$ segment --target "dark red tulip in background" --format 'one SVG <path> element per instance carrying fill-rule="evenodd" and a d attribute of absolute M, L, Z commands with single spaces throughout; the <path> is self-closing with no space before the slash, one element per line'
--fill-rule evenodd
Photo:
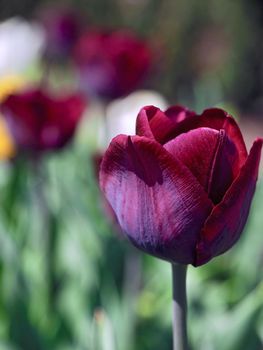
<path fill-rule="evenodd" d="M 112 32 L 108 32 L 95 31 L 83 34 L 76 45 L 75 54 L 75 59 L 80 75 L 80 83 L 83 89 L 89 93 L 104 98 L 116 98 L 132 92 L 142 81 L 150 67 L 152 54 L 147 44 L 137 37 L 130 33 L 120 31 Z"/>
<path fill-rule="evenodd" d="M 256 139 L 248 155 L 240 130 L 234 119 L 221 109 L 209 109 L 198 115 L 180 106 L 174 106 L 164 112 L 153 106 L 143 107 L 138 116 L 135 136 L 120 135 L 114 138 L 104 156 L 101 167 L 100 176 L 101 187 L 117 216 L 120 226 L 135 246 L 148 253 L 174 263 L 201 265 L 230 249 L 238 239 L 246 223 L 257 179 L 262 143 L 262 139 Z"/>
<path fill-rule="evenodd" d="M 79 94 L 61 98 L 53 98 L 44 91 L 40 89 L 32 89 L 16 94 L 11 95 L 1 104 L 1 110 L 6 120 L 12 136 L 19 150 L 37 152 L 61 148 L 71 139 L 85 107 L 84 101 Z"/>

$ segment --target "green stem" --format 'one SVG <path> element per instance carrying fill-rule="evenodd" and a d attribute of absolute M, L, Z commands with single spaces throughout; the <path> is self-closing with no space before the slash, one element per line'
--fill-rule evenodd
<path fill-rule="evenodd" d="M 35 193 L 39 208 L 42 215 L 42 223 L 44 232 L 46 249 L 46 270 L 48 289 L 48 297 L 50 310 L 54 311 L 58 289 L 58 281 L 55 269 L 56 261 L 58 233 L 57 223 L 57 219 L 50 207 L 46 197 L 45 188 L 45 181 L 46 179 L 43 173 L 43 165 L 41 159 L 37 159 L 33 164 L 33 169 L 35 177 Z"/>
<path fill-rule="evenodd" d="M 187 331 L 187 311 L 186 288 L 186 276 L 187 266 L 179 264 L 172 264 L 172 273 L 173 295 L 173 350 L 188 350 Z"/>

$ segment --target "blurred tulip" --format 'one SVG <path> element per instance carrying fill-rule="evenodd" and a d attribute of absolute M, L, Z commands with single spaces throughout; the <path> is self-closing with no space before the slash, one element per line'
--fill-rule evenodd
<path fill-rule="evenodd" d="M 129 93 L 136 89 L 146 76 L 151 64 L 151 52 L 149 47 L 146 42 L 138 38 L 133 34 L 122 31 L 110 32 L 101 32 L 88 32 L 82 35 L 75 48 L 75 60 L 79 73 L 80 84 L 83 90 L 92 95 L 108 99 L 120 97 Z"/>
<path fill-rule="evenodd" d="M 230 249 L 239 238 L 247 219 L 257 179 L 262 143 L 263 139 L 256 139 L 248 156 L 240 130 L 234 119 L 221 109 L 208 109 L 199 116 L 180 106 L 174 106 L 164 112 L 153 106 L 142 108 L 137 118 L 136 136 L 120 135 L 113 139 L 104 156 L 101 166 L 100 179 L 101 187 L 117 216 L 120 226 L 136 247 L 148 253 L 173 263 L 201 265 Z"/>
<path fill-rule="evenodd" d="M 72 49 L 76 42 L 79 37 L 82 30 L 82 19 L 78 13 L 73 9 L 66 7 L 50 7 L 43 10 L 40 16 L 40 20 L 44 27 L 46 35 L 46 44 L 45 53 L 47 58 L 55 61 L 69 58 Z"/>
<path fill-rule="evenodd" d="M 64 146 L 72 137 L 85 107 L 85 103 L 81 96 L 76 95 L 60 98 L 56 98 L 47 94 L 46 92 L 40 89 L 32 89 L 8 96 L 2 103 L 1 108 L 3 114 L 7 122 L 8 126 L 17 146 L 20 150 L 34 152 L 40 152 L 50 150 L 58 149 Z"/>
<path fill-rule="evenodd" d="M 0 23 L 0 76 L 4 76 L 21 72 L 27 68 L 31 64 L 38 59 L 42 52 L 44 45 L 45 38 L 44 37 L 44 33 L 41 27 L 37 24 L 28 22 L 20 18 L 15 17 Z"/>

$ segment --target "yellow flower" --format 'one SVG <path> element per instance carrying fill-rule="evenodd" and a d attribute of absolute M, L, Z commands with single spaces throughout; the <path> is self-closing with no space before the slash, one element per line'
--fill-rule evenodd
<path fill-rule="evenodd" d="M 11 136 L 9 132 L 5 121 L 1 115 L 0 116 L 0 160 L 4 160 L 12 158 L 15 154 L 15 148 L 14 143 Z"/>
<path fill-rule="evenodd" d="M 1 102 L 10 94 L 14 92 L 15 92 L 23 87 L 25 83 L 24 79 L 22 77 L 14 75 L 9 75 L 11 76 L 1 77 L 0 80 L 0 102 Z"/>
<path fill-rule="evenodd" d="M 15 154 L 15 146 L 5 121 L 2 115 L 0 113 L 0 160 L 4 160 L 12 158 Z M 10 94 L 17 91 L 23 87 L 25 83 L 22 77 L 13 75 L 12 76 L 8 76 L 0 78 L 0 103 Z"/>

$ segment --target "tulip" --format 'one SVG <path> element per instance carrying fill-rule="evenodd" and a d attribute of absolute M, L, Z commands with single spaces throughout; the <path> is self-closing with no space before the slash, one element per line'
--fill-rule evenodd
<path fill-rule="evenodd" d="M 163 112 L 152 105 L 141 109 L 136 121 L 136 136 L 119 135 L 113 139 L 103 158 L 100 173 L 100 181 L 101 187 L 114 211 L 122 230 L 136 247 L 154 256 L 168 261 L 172 263 L 173 295 L 173 350 L 188 350 L 187 330 L 186 265 L 200 266 L 231 248 L 240 236 L 247 219 L 256 184 L 263 139 L 256 139 L 248 155 L 242 135 L 234 119 L 223 110 L 214 108 L 205 110 L 200 116 L 182 106 L 174 106 Z"/>
<path fill-rule="evenodd" d="M 40 153 L 44 151 L 53 150 L 61 148 L 71 139 L 74 133 L 85 107 L 84 101 L 80 95 L 73 95 L 61 98 L 56 98 L 48 94 L 44 90 L 38 89 L 32 89 L 15 94 L 10 95 L 2 102 L 1 107 L 2 112 L 14 141 L 18 150 L 36 153 Z"/>
<path fill-rule="evenodd" d="M 134 35 L 123 31 L 109 32 L 104 32 L 98 31 L 84 33 L 80 38 L 76 46 L 74 55 L 76 64 L 79 74 L 80 84 L 83 90 L 97 97 L 108 99 L 118 98 L 131 92 L 142 82 L 151 65 L 151 53 L 149 47 L 145 42 Z"/>
<path fill-rule="evenodd" d="M 241 132 L 234 119 L 223 110 L 215 108 L 205 110 L 200 116 L 185 108 L 177 106 L 170 107 L 165 113 L 152 105 L 141 109 L 136 121 L 136 136 L 119 135 L 112 140 L 103 158 L 100 173 L 100 185 L 115 213 L 122 230 L 136 247 L 152 255 L 176 264 L 200 266 L 231 248 L 239 238 L 246 223 L 257 180 L 262 143 L 262 139 L 256 139 L 248 155 Z"/>

